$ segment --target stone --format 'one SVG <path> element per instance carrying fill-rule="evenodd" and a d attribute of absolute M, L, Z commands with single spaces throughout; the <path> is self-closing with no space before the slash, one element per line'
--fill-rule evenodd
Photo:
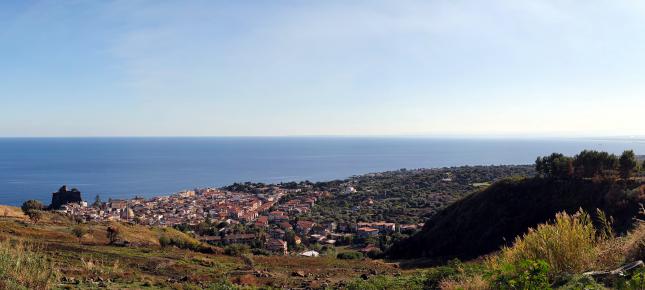
<path fill-rule="evenodd" d="M 616 269 L 608 271 L 594 271 L 586 272 L 581 275 L 588 276 L 601 281 L 605 282 L 609 282 L 614 281 L 622 277 L 631 276 L 634 271 L 645 266 L 644 261 L 637 261 L 622 265 L 622 266 Z"/>
<path fill-rule="evenodd" d="M 306 277 L 306 276 L 305 272 L 301 270 L 297 270 L 297 271 L 292 272 L 292 276 L 297 277 Z"/>

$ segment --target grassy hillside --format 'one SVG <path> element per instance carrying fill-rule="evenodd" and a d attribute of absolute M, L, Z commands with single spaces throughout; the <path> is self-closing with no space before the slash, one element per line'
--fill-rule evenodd
<path fill-rule="evenodd" d="M 393 258 L 417 258 L 422 257 L 443 260 L 452 258 L 471 259 L 500 249 L 501 246 L 507 245 L 517 236 L 526 232 L 528 228 L 547 221 L 561 211 L 572 213 L 581 208 L 591 213 L 595 213 L 597 208 L 614 218 L 614 225 L 617 231 L 625 231 L 633 222 L 633 217 L 639 213 L 639 203 L 643 202 L 644 196 L 637 183 L 595 182 L 588 180 L 560 180 L 531 178 L 529 179 L 511 179 L 499 182 L 480 192 L 471 195 L 453 204 L 431 218 L 425 225 L 422 231 L 410 238 L 392 247 L 387 254 Z"/>
<path fill-rule="evenodd" d="M 20 208 L 16 207 L 1 205 L 0 206 L 0 216 L 5 217 L 17 218 L 21 219 L 25 219 L 27 218 L 21 210 Z"/>
<path fill-rule="evenodd" d="M 163 236 L 173 239 L 180 239 L 189 244 L 198 242 L 186 234 L 172 229 L 113 223 L 94 223 L 84 224 L 88 232 L 79 240 L 72 232 L 78 225 L 67 217 L 46 212 L 44 218 L 36 224 L 22 217 L 0 217 L 0 289 L 220 289 L 254 289 L 258 287 L 311 287 L 316 288 L 344 284 L 361 276 L 376 273 L 387 275 L 401 274 L 405 276 L 414 275 L 416 271 L 401 271 L 394 265 L 372 260 L 339 260 L 331 257 L 311 258 L 288 256 L 253 256 L 249 258 L 225 255 L 217 252 L 207 253 L 174 247 L 160 247 L 159 238 Z M 119 243 L 110 246 L 107 236 L 107 227 L 117 228 L 119 232 Z"/>

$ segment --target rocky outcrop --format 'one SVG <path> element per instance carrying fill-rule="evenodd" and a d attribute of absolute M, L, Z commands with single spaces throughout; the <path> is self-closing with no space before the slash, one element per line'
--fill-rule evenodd
<path fill-rule="evenodd" d="M 72 188 L 69 192 L 66 187 L 68 186 L 64 185 L 56 192 L 52 193 L 52 200 L 50 208 L 55 210 L 60 208 L 64 205 L 69 203 L 73 203 L 82 202 L 81 193 L 77 188 Z"/>

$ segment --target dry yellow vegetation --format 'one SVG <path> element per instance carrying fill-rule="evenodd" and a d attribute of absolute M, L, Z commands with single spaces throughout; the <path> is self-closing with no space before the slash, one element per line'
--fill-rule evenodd
<path fill-rule="evenodd" d="M 589 215 L 582 210 L 572 216 L 564 212 L 557 214 L 554 222 L 541 224 L 535 229 L 531 229 L 521 237 L 517 237 L 512 247 L 504 248 L 497 259 L 504 263 L 516 264 L 524 260 L 543 260 L 547 262 L 555 273 L 568 273 L 572 274 L 590 270 L 595 267 L 594 263 L 597 259 L 599 252 L 598 246 L 604 241 L 598 235 Z"/>
<path fill-rule="evenodd" d="M 42 260 L 51 261 L 57 278 L 54 282 L 47 280 L 47 285 L 55 285 L 54 289 L 69 287 L 73 289 L 95 289 L 97 281 L 106 281 L 107 289 L 201 289 L 216 285 L 228 285 L 226 289 L 238 289 L 233 284 L 246 285 L 244 289 L 251 289 L 255 286 L 296 287 L 307 285 L 314 287 L 351 280 L 375 270 L 379 273 L 391 275 L 401 271 L 392 265 L 369 260 L 349 261 L 324 258 L 309 258 L 282 256 L 253 256 L 254 266 L 250 271 L 242 258 L 213 253 L 206 253 L 174 246 L 160 247 L 159 238 L 163 236 L 188 244 L 200 243 L 191 236 L 174 229 L 115 223 L 85 223 L 80 225 L 64 215 L 45 211 L 42 219 L 36 223 L 28 219 L 8 217 L 0 219 L 0 241 L 9 241 L 30 246 L 24 252 L 26 257 L 38 256 Z M 107 227 L 117 228 L 120 240 L 128 242 L 110 246 L 107 236 Z M 13 273 L 17 284 L 26 285 L 25 277 L 30 277 L 28 268 Z M 85 227 L 87 233 L 80 239 L 73 234 L 73 229 L 80 226 Z M 306 273 L 305 277 L 293 277 L 291 272 L 301 270 Z M 12 261 L 16 257 L 6 254 L 7 261 Z"/>
<path fill-rule="evenodd" d="M 27 217 L 22 211 L 20 208 L 11 206 L 1 205 L 0 206 L 0 217 L 8 217 L 13 218 L 26 219 Z"/>

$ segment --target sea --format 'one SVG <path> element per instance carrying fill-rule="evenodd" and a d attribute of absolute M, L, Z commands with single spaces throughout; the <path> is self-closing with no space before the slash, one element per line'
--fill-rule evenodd
<path fill-rule="evenodd" d="M 632 149 L 638 154 L 645 154 L 645 141 L 627 138 L 546 138 L 540 139 L 480 138 L 378 137 L 218 137 L 196 138 L 0 138 L 0 204 L 19 205 L 27 199 L 38 199 L 49 205 L 53 192 L 63 185 L 79 188 L 85 200 L 93 200 L 98 194 L 103 200 L 164 195 L 187 189 L 222 186 L 245 181 L 272 183 L 307 180 L 322 181 L 347 178 L 356 175 L 400 169 L 432 168 L 470 165 L 532 164 L 537 156 L 558 152 L 572 155 L 584 149 L 592 149 L 620 153 L 626 149 Z"/>

